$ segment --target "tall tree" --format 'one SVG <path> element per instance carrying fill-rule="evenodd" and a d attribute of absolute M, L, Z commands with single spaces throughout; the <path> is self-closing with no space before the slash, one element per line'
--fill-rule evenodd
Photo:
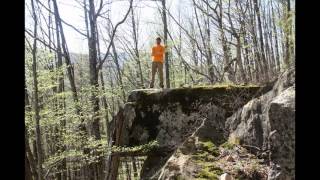
<path fill-rule="evenodd" d="M 30 180 L 39 178 L 37 176 L 37 174 L 36 161 L 30 147 L 29 142 L 29 133 L 27 128 L 25 125 L 25 171 L 26 171 L 25 175 L 25 179 Z M 31 110 L 29 98 L 26 85 L 25 86 L 25 109 L 27 112 L 31 112 Z M 32 117 L 28 117 L 31 119 L 32 119 Z"/>
<path fill-rule="evenodd" d="M 34 116 L 36 123 L 36 144 L 37 148 L 38 172 L 38 179 L 41 180 L 43 179 L 42 169 L 43 157 L 43 152 L 41 140 L 40 118 L 39 96 L 38 83 L 37 63 L 37 39 L 36 41 L 37 35 L 38 24 L 37 13 L 36 15 L 34 0 L 31 0 L 31 4 L 32 8 L 34 23 L 34 38 L 32 52 L 32 65 L 33 79 L 34 97 L 34 101 L 33 105 L 34 111 Z"/>
<path fill-rule="evenodd" d="M 241 5 L 239 1 L 236 1 L 236 4 L 238 13 L 238 18 L 239 30 L 237 31 L 233 24 L 231 17 L 230 11 L 229 9 L 228 15 L 230 24 L 231 25 L 232 35 L 235 36 L 236 40 L 237 40 L 236 47 L 236 52 L 237 64 L 239 68 L 240 72 L 240 75 L 242 82 L 246 83 L 248 82 L 247 80 L 246 73 L 245 73 L 242 61 L 241 51 L 242 47 L 242 43 L 241 39 L 243 38 L 244 30 L 243 32 L 244 28 L 245 25 L 240 13 L 242 10 Z M 230 0 L 229 1 L 229 8 L 230 10 Z"/>
<path fill-rule="evenodd" d="M 255 13 L 256 13 L 258 24 L 259 33 L 260 49 L 261 55 L 261 59 L 263 63 L 263 66 L 265 74 L 266 81 L 270 80 L 269 79 L 268 68 L 268 66 L 265 53 L 265 49 L 264 45 L 263 34 L 261 18 L 260 8 L 259 7 L 258 0 L 253 0 Z"/>
<path fill-rule="evenodd" d="M 197 6 L 195 0 L 193 0 L 195 17 L 199 29 L 199 33 L 201 38 L 202 46 L 204 50 L 204 55 L 206 59 L 207 63 L 209 78 L 210 82 L 213 83 L 214 81 L 214 76 L 215 78 L 214 72 L 212 60 L 212 53 L 210 41 L 210 29 L 209 22 L 210 22 L 208 14 L 208 10 L 209 6 L 207 5 L 206 9 L 202 9 L 201 7 L 201 10 L 204 15 L 204 28 L 203 28 L 205 32 L 203 32 L 201 24 L 201 20 L 199 16 L 198 15 L 196 7 L 198 7 L 200 6 Z M 204 1 L 207 3 L 209 3 L 205 0 L 202 1 Z"/>
<path fill-rule="evenodd" d="M 56 11 L 55 16 L 56 22 L 55 20 L 56 25 L 55 30 L 56 28 L 56 35 L 57 43 L 56 45 L 57 49 L 56 53 L 57 57 L 57 61 L 58 75 L 58 84 L 57 93 L 62 93 L 64 90 L 64 79 L 63 72 L 60 70 L 63 64 L 62 59 L 61 44 L 60 40 L 59 21 L 59 17 L 56 4 L 55 2 L 55 9 Z M 58 169 L 63 172 L 57 174 L 59 180 L 64 178 L 66 175 L 65 171 L 64 171 L 66 168 L 66 160 L 64 159 L 60 165 Z M 64 108 L 63 105 L 65 102 L 64 98 L 60 98 L 62 99 L 57 99 L 57 103 L 58 105 L 57 110 L 58 112 L 62 112 L 61 110 Z M 61 129 L 65 129 L 66 122 L 65 119 L 62 119 L 61 122 Z M 61 147 L 60 145 L 59 147 L 62 152 L 66 149 L 62 141 Z M 58 116 L 62 116 L 62 114 L 60 113 L 56 115 Z M 60 137 L 60 142 L 62 139 L 62 137 Z M 63 134 L 63 131 L 61 131 L 61 134 Z"/>
<path fill-rule="evenodd" d="M 168 48 L 168 43 L 167 39 L 168 33 L 167 16 L 166 11 L 166 0 L 162 0 L 162 11 L 163 25 L 164 41 L 165 47 L 166 45 L 165 56 L 165 70 L 166 84 L 166 88 L 170 88 L 170 80 L 169 69 L 169 65 Z"/>
<path fill-rule="evenodd" d="M 276 64 L 276 71 L 279 72 L 280 70 L 280 56 L 278 44 L 279 44 L 278 41 L 278 33 L 276 25 L 276 19 L 274 11 L 273 2 L 272 0 L 271 2 L 272 20 L 273 32 L 275 40 L 275 46 L 276 58 L 275 56 Z"/>
<path fill-rule="evenodd" d="M 293 40 L 292 31 L 292 20 L 291 11 L 290 0 L 287 0 L 284 2 L 286 6 L 285 7 L 287 8 L 284 8 L 285 14 L 284 20 L 285 19 L 284 29 L 285 35 L 285 57 L 284 62 L 287 67 L 290 66 L 291 62 L 291 57 L 293 57 L 294 50 L 293 47 L 292 38 Z"/>
<path fill-rule="evenodd" d="M 90 84 L 93 89 L 90 99 L 91 102 L 93 107 L 93 118 L 92 128 L 93 134 L 96 139 L 101 139 L 100 131 L 99 126 L 100 119 L 99 114 L 99 99 L 96 92 L 99 86 L 98 81 L 97 59 L 97 45 L 96 24 L 96 18 L 94 0 L 89 0 L 89 10 L 88 14 L 89 20 L 89 29 L 90 34 L 88 38 L 89 56 L 89 60 L 90 80 Z"/>
<path fill-rule="evenodd" d="M 206 45 L 207 53 L 207 60 L 208 70 L 210 77 L 211 84 L 212 83 L 214 83 L 215 79 L 214 67 L 212 54 L 211 39 L 210 22 L 210 18 L 208 14 L 208 12 L 206 15 L 206 18 L 204 20 L 205 24 L 206 38 L 206 43 L 203 43 Z M 207 13 L 208 11 L 209 13 L 209 7 L 207 3 L 206 7 Z"/>
<path fill-rule="evenodd" d="M 132 28 L 132 31 L 134 43 L 134 48 L 135 56 L 138 68 L 138 77 L 140 77 L 140 87 L 143 87 L 144 85 L 142 70 L 141 65 L 139 49 L 138 42 L 138 33 L 139 29 L 138 28 L 138 24 L 135 19 L 134 8 L 132 8 L 131 11 Z"/>

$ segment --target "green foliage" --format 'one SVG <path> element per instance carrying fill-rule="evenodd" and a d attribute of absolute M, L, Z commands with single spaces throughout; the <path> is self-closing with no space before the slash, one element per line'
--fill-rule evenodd
<path fill-rule="evenodd" d="M 236 145 L 227 141 L 220 146 L 222 147 L 230 150 L 233 149 L 235 146 Z"/>
<path fill-rule="evenodd" d="M 157 141 L 152 141 L 146 144 L 138 146 L 130 147 L 115 146 L 109 147 L 108 146 L 105 140 L 94 140 L 93 137 L 89 138 L 84 142 L 75 141 L 76 139 L 79 140 L 78 134 L 73 136 L 68 133 L 68 135 L 65 140 L 65 143 L 68 143 L 72 147 L 79 147 L 77 148 L 71 148 L 63 152 L 59 151 L 55 154 L 50 156 L 44 163 L 44 166 L 48 168 L 60 162 L 64 159 L 75 160 L 77 161 L 79 166 L 83 165 L 84 163 L 89 164 L 98 162 L 100 158 L 105 157 L 108 155 L 119 153 L 134 153 L 136 152 L 147 153 L 154 149 L 158 147 L 159 145 Z M 80 148 L 83 149 L 88 149 L 89 151 L 88 153 L 84 153 L 82 150 L 76 150 Z"/>
<path fill-rule="evenodd" d="M 196 162 L 201 164 L 202 163 L 206 161 L 212 161 L 214 160 L 214 156 L 210 154 L 207 152 L 197 152 L 196 154 L 192 155 L 192 157 Z"/>
<path fill-rule="evenodd" d="M 223 172 L 221 168 L 217 167 L 212 163 L 210 164 L 205 164 L 204 168 L 200 170 L 200 172 L 195 176 L 197 176 L 197 180 L 202 179 L 218 180 L 220 175 L 224 173 Z"/>
<path fill-rule="evenodd" d="M 219 150 L 217 146 L 215 146 L 215 145 L 212 141 L 208 140 L 209 141 L 202 141 L 204 142 L 200 141 L 199 143 L 201 147 L 202 150 L 209 153 L 210 154 L 212 154 L 214 156 L 218 156 L 219 154 Z"/>

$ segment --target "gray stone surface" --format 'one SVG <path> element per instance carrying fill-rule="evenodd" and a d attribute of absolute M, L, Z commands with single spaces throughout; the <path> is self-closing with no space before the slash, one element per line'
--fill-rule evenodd
<path fill-rule="evenodd" d="M 295 70 L 291 69 L 283 73 L 274 84 L 272 88 L 263 88 L 269 92 L 264 92 L 258 87 L 214 87 L 167 89 L 162 90 L 156 89 L 147 89 L 132 91 L 124 108 L 125 130 L 123 133 L 125 139 L 124 144 L 131 146 L 145 144 L 153 140 L 157 140 L 159 144 L 159 150 L 150 153 L 147 158 L 142 168 L 141 175 L 141 179 L 157 179 L 160 177 L 166 179 L 178 175 L 173 172 L 183 171 L 194 167 L 187 162 L 187 157 L 181 157 L 189 151 L 193 151 L 192 134 L 196 134 L 196 137 L 202 139 L 209 139 L 219 145 L 227 140 L 230 136 L 240 138 L 240 145 L 245 145 L 251 151 L 258 154 L 262 152 L 269 153 L 267 157 L 273 164 L 269 172 L 269 180 L 274 179 L 294 179 L 295 168 L 294 164 L 295 152 Z M 180 147 L 181 155 L 176 151 Z M 168 168 L 163 169 L 164 165 Z"/>

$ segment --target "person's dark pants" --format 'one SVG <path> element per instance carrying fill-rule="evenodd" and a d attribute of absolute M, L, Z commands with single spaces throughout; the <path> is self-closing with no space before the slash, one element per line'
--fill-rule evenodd
<path fill-rule="evenodd" d="M 165 87 L 163 85 L 163 63 L 161 62 L 157 62 L 153 61 L 152 64 L 152 76 L 150 86 L 150 88 L 153 88 L 154 86 L 155 75 L 157 71 L 158 71 L 160 82 L 160 86 L 161 88 Z"/>

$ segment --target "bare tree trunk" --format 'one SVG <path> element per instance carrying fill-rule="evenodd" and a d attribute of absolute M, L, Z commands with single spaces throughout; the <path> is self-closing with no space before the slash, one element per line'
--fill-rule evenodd
<path fill-rule="evenodd" d="M 179 62 L 181 67 L 183 65 L 184 74 L 184 84 L 187 84 L 187 68 L 185 64 L 184 66 L 182 60 L 182 57 L 180 56 L 182 53 L 182 29 L 180 25 L 179 27 L 179 47 L 178 45 Z M 178 14 L 178 20 L 179 24 L 181 24 L 181 9 L 180 5 L 179 5 Z M 173 78 L 173 81 L 175 85 L 175 78 Z M 173 68 L 173 72 L 175 69 L 176 68 Z M 179 1 L 180 4 L 180 0 Z M 191 43 L 193 43 L 192 41 Z"/>
<path fill-rule="evenodd" d="M 108 137 L 109 129 L 109 120 L 107 99 L 105 95 L 104 94 L 101 98 L 102 105 L 104 109 L 105 113 L 106 129 L 106 136 L 107 142 L 109 139 L 109 135 Z M 103 158 L 99 158 L 99 161 L 97 165 L 97 179 L 102 179 L 103 175 L 104 177 L 104 172 L 103 170 L 104 162 Z M 98 58 L 100 64 L 102 62 L 101 55 L 99 39 L 99 33 L 97 25 L 96 26 L 96 31 L 97 44 Z M 100 76 L 101 88 L 103 93 L 105 93 L 105 85 L 103 77 L 103 73 L 102 70 L 103 66 L 99 66 L 101 71 L 99 71 Z"/>
<path fill-rule="evenodd" d="M 68 168 L 68 175 L 67 173 L 68 177 L 67 175 L 67 180 L 71 180 L 72 179 L 72 175 L 73 173 L 71 168 Z"/>
<path fill-rule="evenodd" d="M 75 83 L 74 76 L 74 72 L 73 67 L 71 64 L 70 56 L 68 50 L 64 33 L 59 12 L 59 11 L 56 0 L 52 0 L 53 2 L 54 7 L 55 19 L 58 23 L 61 37 L 61 44 L 63 52 L 65 58 L 65 62 L 67 66 L 67 73 L 70 84 L 76 111 L 77 115 L 79 115 L 81 114 L 81 110 L 79 104 L 78 105 L 79 100 L 78 99 L 78 95 Z M 85 127 L 83 125 L 79 128 L 83 131 L 85 131 Z"/>
<path fill-rule="evenodd" d="M 245 66 L 246 68 L 248 77 L 248 81 L 251 81 L 251 83 L 253 79 L 252 77 L 252 73 L 251 66 L 249 58 L 248 45 L 246 34 L 244 29 L 243 41 L 244 39 L 244 48 L 245 46 L 244 51 Z"/>
<path fill-rule="evenodd" d="M 98 93 L 99 85 L 98 81 L 98 77 L 97 48 L 98 41 L 97 32 L 97 16 L 96 16 L 94 0 L 89 0 L 89 9 L 88 13 L 89 25 L 89 32 L 87 31 L 88 38 L 89 58 L 89 76 L 90 78 L 89 82 L 92 89 L 91 96 L 90 94 L 90 99 L 92 106 L 92 110 L 93 114 L 92 118 L 93 120 L 91 126 L 92 124 L 92 133 L 96 140 L 100 140 L 101 139 L 100 128 L 100 110 Z M 89 166 L 89 178 L 92 179 L 96 179 L 98 175 L 99 177 L 100 168 L 102 165 L 102 159 L 98 159 L 98 163 L 91 163 Z M 96 155 L 98 154 L 94 154 L 92 155 Z"/>
<path fill-rule="evenodd" d="M 236 46 L 237 52 L 237 63 L 239 67 L 241 78 L 244 83 L 247 83 L 248 82 L 246 76 L 243 66 L 242 62 L 241 53 L 241 43 L 239 35 L 236 39 L 237 39 L 237 48 Z"/>
<path fill-rule="evenodd" d="M 115 114 L 116 110 L 115 103 L 116 105 L 114 96 L 111 97 L 111 103 L 112 101 L 111 106 L 112 104 L 111 109 L 111 116 L 113 117 Z M 114 94 L 114 84 L 113 77 L 111 77 L 111 73 L 108 75 L 110 76 L 110 80 L 111 94 Z M 111 66 L 109 69 L 110 73 L 111 71 Z M 110 131 L 109 133 L 109 138 L 110 136 Z"/>
<path fill-rule="evenodd" d="M 34 148 L 32 148 L 34 156 L 35 162 L 38 162 L 38 157 L 37 148 L 37 144 L 35 138 L 32 142 L 32 147 Z M 34 130 L 34 135 L 36 133 Z"/>
<path fill-rule="evenodd" d="M 93 7 L 93 11 L 91 1 L 89 1 L 89 12 L 87 9 L 87 4 L 86 0 L 83 1 L 85 19 L 86 29 L 86 37 L 88 38 L 89 56 L 89 82 L 91 86 L 92 90 L 90 97 L 90 100 L 92 105 L 93 117 L 92 115 L 93 121 L 91 125 L 91 131 L 96 140 L 102 138 L 100 137 L 99 118 L 97 118 L 99 109 L 99 98 L 96 97 L 96 91 L 99 85 L 98 82 L 98 76 L 96 67 L 97 61 L 96 34 L 96 30 L 94 14 L 94 4 Z M 88 164 L 86 163 L 80 170 L 81 174 L 80 176 L 86 179 L 94 179 L 95 168 L 95 164 L 94 163 Z M 85 130 L 86 126 L 84 122 L 84 119 L 82 119 L 80 129 L 83 129 L 82 130 L 84 134 L 82 135 L 87 135 L 87 132 Z M 88 154 L 88 150 L 87 148 L 83 150 L 84 154 Z M 84 146 L 86 140 L 85 138 L 82 142 Z M 90 21 L 90 31 L 88 25 L 89 27 L 88 18 Z M 93 22 L 93 27 L 92 25 Z M 93 33 L 92 31 L 93 28 Z"/>
<path fill-rule="evenodd" d="M 261 20 L 260 10 L 258 4 L 257 0 L 253 0 L 254 4 L 254 10 L 255 10 L 258 21 L 259 37 L 260 43 L 261 57 L 263 64 L 263 66 L 265 74 L 266 81 L 269 81 L 268 69 L 268 65 L 266 59 L 265 51 L 264 46 L 263 36 Z"/>
<path fill-rule="evenodd" d="M 276 67 L 275 53 L 273 40 L 273 36 L 272 36 L 274 32 L 273 31 L 272 23 L 271 12 L 270 8 L 269 7 L 268 21 L 267 25 L 270 30 L 268 33 L 268 37 L 270 42 L 271 60 L 272 64 L 271 70 L 273 75 L 276 75 L 277 74 Z M 267 20 L 267 17 L 266 18 Z"/>
<path fill-rule="evenodd" d="M 38 87 L 38 81 L 37 76 L 38 78 L 37 67 L 37 62 L 36 64 L 37 58 L 37 39 L 36 41 L 37 35 L 37 27 L 38 23 L 37 16 L 35 12 L 34 0 L 31 0 L 31 3 L 34 21 L 35 22 L 34 27 L 34 37 L 32 53 L 32 57 L 33 61 L 32 66 L 33 78 L 34 98 L 33 109 L 34 107 L 36 126 L 36 140 L 37 152 L 38 158 L 37 156 L 38 164 L 38 180 L 42 180 L 43 179 L 42 170 L 43 156 L 43 152 L 41 143 L 41 139 L 40 120 L 40 114 L 39 101 L 38 92 L 39 94 Z"/>
<path fill-rule="evenodd" d="M 273 6 L 273 2 L 271 2 L 272 18 L 273 32 L 275 36 L 275 48 L 276 56 L 275 58 L 277 67 L 276 65 L 276 71 L 279 72 L 280 70 L 280 57 L 278 43 L 278 34 L 277 29 L 275 23 L 276 20 L 275 17 Z"/>
<path fill-rule="evenodd" d="M 80 116 L 81 123 L 79 128 L 82 133 L 86 135 L 86 128 L 84 124 L 84 120 L 81 116 L 81 109 L 78 102 L 79 102 L 78 95 L 76 87 L 74 75 L 74 71 L 73 67 L 71 63 L 70 56 L 66 42 L 66 41 L 61 20 L 58 6 L 56 0 L 53 0 L 54 14 L 55 15 L 57 43 L 57 51 L 58 67 L 62 67 L 62 53 L 61 48 L 62 46 L 63 53 L 67 67 L 67 75 L 69 80 L 72 93 L 73 100 L 77 115 Z M 58 179 L 65 179 L 67 178 L 66 174 L 66 170 L 67 166 L 66 163 L 66 159 L 64 159 L 58 168 L 63 172 L 58 174 Z M 63 74 L 60 74 L 58 91 L 60 93 L 64 91 L 63 78 Z M 61 125 L 62 129 L 60 132 L 60 137 L 64 133 L 66 124 L 66 123 L 65 119 L 61 120 Z M 58 102 L 59 106 L 59 108 L 63 108 L 63 104 L 65 104 L 65 100 L 61 98 L 61 102 Z M 64 144 L 60 150 L 63 152 L 66 148 Z M 60 38 L 61 40 L 61 45 L 60 42 Z M 85 139 L 82 140 L 85 141 Z"/>
<path fill-rule="evenodd" d="M 269 26 L 270 23 L 268 21 L 266 9 L 266 6 L 263 6 L 263 19 L 264 31 L 264 35 L 266 50 L 267 60 L 269 67 L 269 74 L 271 79 L 274 75 L 274 66 L 275 68 L 274 57 L 272 44 L 271 34 L 272 30 L 271 26 Z"/>
<path fill-rule="evenodd" d="M 268 41 L 267 33 L 266 31 L 268 31 L 268 27 L 266 26 L 266 22 L 264 28 L 265 30 L 264 34 L 264 38 L 266 53 L 266 59 L 268 66 L 268 73 L 271 78 L 272 76 L 272 68 L 273 66 L 270 47 Z"/>
<path fill-rule="evenodd" d="M 207 40 L 207 52 L 208 56 L 207 61 L 208 66 L 208 70 L 211 80 L 210 78 L 211 83 L 214 83 L 215 79 L 214 67 L 213 63 L 212 54 L 211 45 L 210 26 L 210 20 L 208 14 L 205 21 L 206 26 Z M 207 10 L 209 13 L 209 8 L 207 4 Z"/>
<path fill-rule="evenodd" d="M 60 39 L 59 24 L 59 18 L 57 14 L 58 13 L 55 13 L 56 17 L 56 22 L 55 20 L 56 26 L 56 32 L 57 46 L 56 44 L 57 50 L 56 52 L 57 56 L 57 67 L 58 69 L 62 67 L 63 62 L 62 61 L 62 56 Z M 66 178 L 66 175 L 63 170 L 67 169 L 66 168 L 66 160 L 64 159 L 60 165 L 59 164 L 58 170 L 63 172 L 57 174 L 58 180 L 64 179 L 65 176 Z M 58 76 L 58 86 L 57 93 L 62 93 L 64 90 L 64 80 L 63 73 L 59 73 Z M 61 112 L 61 109 L 65 108 L 63 106 L 65 100 L 62 98 L 61 100 L 57 99 L 57 104 L 58 112 Z M 61 123 L 61 127 L 62 131 L 60 132 L 61 136 L 63 133 L 63 129 L 65 129 L 66 122 L 64 118 L 60 123 Z M 65 151 L 65 147 L 62 142 L 63 147 L 58 147 L 58 150 L 63 151 L 61 152 Z M 57 114 L 58 116 L 62 116 L 62 114 Z M 59 140 L 63 138 L 61 137 L 60 137 Z M 57 131 L 59 131 L 58 129 L 57 127 Z"/>
<path fill-rule="evenodd" d="M 252 2 L 253 1 L 249 1 L 249 3 L 250 9 L 249 7 L 250 15 L 250 23 L 251 27 L 250 29 L 251 37 L 253 44 L 253 49 L 254 62 L 255 68 L 254 75 L 256 82 L 260 82 L 263 78 L 264 80 L 265 73 L 266 73 L 263 67 L 263 63 L 261 61 L 261 56 L 259 52 L 258 45 L 257 37 L 256 32 L 255 16 L 254 12 L 251 12 L 250 10 L 253 9 Z"/>
<path fill-rule="evenodd" d="M 190 40 L 192 51 L 192 58 L 194 63 L 197 68 L 198 66 L 198 58 L 197 54 L 196 47 L 194 40 L 190 38 Z M 193 21 L 191 21 L 192 25 L 191 23 L 191 31 L 193 36 L 196 36 L 195 32 L 194 25 Z"/>
<path fill-rule="evenodd" d="M 27 155 L 25 151 L 25 180 L 33 180 L 32 176 L 31 169 L 28 158 L 27 159 Z"/>
<path fill-rule="evenodd" d="M 161 3 L 162 1 L 162 11 L 163 19 L 164 35 L 164 44 L 167 48 L 167 36 L 168 32 L 167 25 L 166 6 L 166 0 L 162 0 Z M 166 47 L 165 54 L 165 68 L 166 84 L 166 88 L 170 88 L 170 83 L 169 68 L 169 64 L 168 60 L 169 62 L 168 51 Z"/>
<path fill-rule="evenodd" d="M 131 180 L 131 174 L 130 167 L 129 166 L 127 157 L 125 157 L 125 166 L 127 177 L 126 179 L 129 180 Z"/>
<path fill-rule="evenodd" d="M 203 47 L 205 50 L 205 57 L 207 61 L 208 70 L 209 78 L 208 78 L 212 84 L 214 81 L 214 77 L 215 77 L 213 69 L 212 58 L 212 54 L 210 46 L 210 38 L 209 21 L 208 17 L 207 15 L 207 20 L 205 20 L 205 24 L 206 24 L 205 28 L 205 32 L 207 36 L 208 37 L 205 37 L 201 30 L 201 26 L 199 20 L 197 11 L 195 5 L 195 1 L 193 1 L 194 5 L 194 12 L 196 17 L 196 21 L 198 26 L 201 38 L 203 46 Z"/>
<path fill-rule="evenodd" d="M 138 177 L 137 165 L 137 161 L 136 161 L 135 157 L 132 157 L 133 172 L 134 178 L 136 180 Z"/>
<path fill-rule="evenodd" d="M 140 87 L 144 87 L 144 84 L 142 70 L 141 66 L 140 57 L 138 43 L 138 26 L 137 28 L 136 23 L 134 15 L 134 10 L 133 8 L 131 9 L 132 23 L 133 34 L 134 42 L 134 50 L 137 64 L 138 68 L 138 77 L 140 77 Z"/>
<path fill-rule="evenodd" d="M 96 20 L 95 11 L 94 0 L 89 0 L 89 21 L 90 27 L 89 25 L 90 31 L 90 36 L 88 37 L 89 55 L 89 62 L 90 80 L 90 84 L 93 89 L 93 91 L 90 97 L 90 100 L 92 104 L 93 108 L 93 116 L 92 129 L 95 139 L 101 139 L 99 121 L 100 123 L 99 112 L 99 100 L 95 91 L 97 90 L 99 86 L 98 82 L 97 65 L 97 49 L 96 42 L 97 44 L 96 27 Z"/>
<path fill-rule="evenodd" d="M 286 7 L 285 11 L 287 12 L 283 13 L 286 15 L 285 19 L 286 21 L 284 29 L 285 33 L 285 50 L 286 50 L 284 62 L 288 69 L 289 65 L 290 67 L 291 62 L 291 58 L 293 55 L 293 51 L 294 53 L 291 37 L 292 39 L 292 28 L 291 17 L 291 13 L 290 0 L 286 0 Z"/>
<path fill-rule="evenodd" d="M 112 43 L 112 48 L 114 57 L 114 61 L 116 65 L 116 68 L 118 77 L 118 81 L 121 88 L 123 101 L 124 102 L 126 101 L 126 97 L 125 99 L 126 95 L 124 89 L 122 77 L 120 66 L 118 58 L 118 55 L 113 41 Z"/>
<path fill-rule="evenodd" d="M 36 162 L 30 148 L 29 144 L 29 140 L 27 132 L 25 134 L 25 157 L 27 162 L 25 162 L 29 165 L 26 167 L 25 167 L 29 172 L 30 170 L 30 174 L 33 178 L 31 179 L 38 179 L 37 173 Z"/>
<path fill-rule="evenodd" d="M 39 178 L 38 177 L 37 175 L 37 171 L 36 160 L 35 162 L 34 156 L 31 151 L 29 143 L 29 137 L 27 128 L 25 126 L 25 166 L 26 174 L 25 172 L 26 179 L 30 179 L 30 180 Z M 25 85 L 25 103 L 26 109 L 27 111 L 31 111 L 29 99 L 27 90 Z M 32 118 L 31 116 L 30 118 Z"/>
<path fill-rule="evenodd" d="M 106 128 L 106 135 L 107 137 L 105 138 L 109 139 L 109 135 L 108 137 L 109 131 L 109 121 L 108 108 L 108 104 L 105 96 L 103 96 L 102 99 L 102 104 L 104 108 L 105 112 Z M 104 93 L 105 91 L 105 84 L 103 78 L 103 74 L 101 70 L 100 73 L 100 78 L 101 86 Z"/>
<path fill-rule="evenodd" d="M 115 124 L 113 133 L 112 138 L 112 145 L 115 146 L 121 146 L 122 144 L 122 131 L 124 126 L 123 125 L 123 110 L 124 109 L 120 108 L 118 113 L 114 119 L 113 120 Z M 116 180 L 118 175 L 118 170 L 120 162 L 120 158 L 119 155 L 115 154 L 116 155 L 111 155 L 111 157 L 109 163 L 110 163 L 108 175 L 107 174 L 106 180 Z"/>
<path fill-rule="evenodd" d="M 230 59 L 231 57 L 229 47 L 227 43 L 227 41 L 223 25 L 223 14 L 222 1 L 220 0 L 218 1 L 219 13 L 217 11 L 216 14 L 218 19 L 218 23 L 220 32 L 221 42 L 223 51 L 224 61 L 224 72 L 226 72 L 229 74 L 227 75 L 229 80 L 234 81 L 234 76 L 231 68 Z"/>
<path fill-rule="evenodd" d="M 259 51 L 258 48 L 257 38 L 255 33 L 253 30 L 253 36 L 252 38 L 254 46 L 253 51 L 254 49 L 254 53 L 255 65 L 256 63 L 255 68 L 256 66 L 255 71 L 256 80 L 259 82 L 262 80 L 260 79 L 264 79 L 264 76 L 266 72 L 265 71 L 262 64 Z"/>
<path fill-rule="evenodd" d="M 27 172 L 31 174 L 29 175 L 28 176 L 26 171 L 26 176 L 31 177 L 31 180 L 34 179 L 38 179 L 37 173 L 37 169 L 36 166 L 37 168 L 36 162 L 33 157 L 33 155 L 30 149 L 29 142 L 29 140 L 27 132 L 25 134 L 25 163 L 27 163 L 27 166 L 25 166 L 26 170 L 27 171 L 29 171 Z"/>
<path fill-rule="evenodd" d="M 170 68 L 171 72 L 169 73 L 171 77 L 170 76 L 170 80 L 171 84 L 170 87 L 174 88 L 176 87 L 175 80 L 175 70 L 174 68 Z M 170 48 L 168 48 L 168 57 L 169 55 L 168 59 L 172 59 L 173 58 L 172 49 Z M 168 66 L 173 67 L 174 67 L 174 62 L 172 61 L 168 62 L 171 64 Z"/>

